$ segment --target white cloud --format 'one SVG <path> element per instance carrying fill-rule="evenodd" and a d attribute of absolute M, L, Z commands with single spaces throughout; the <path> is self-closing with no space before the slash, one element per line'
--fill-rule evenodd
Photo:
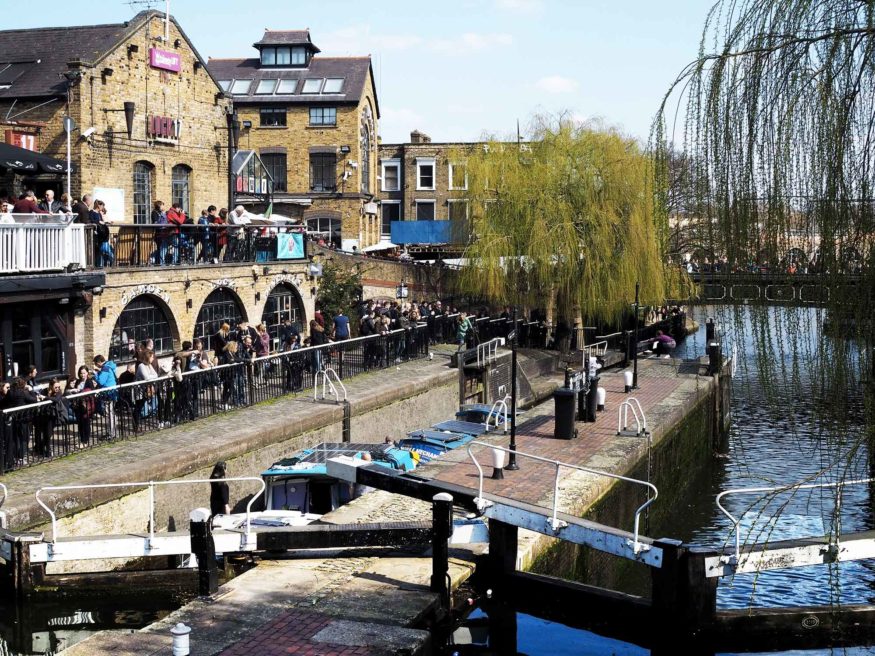
<path fill-rule="evenodd" d="M 559 94 L 572 92 L 578 88 L 578 81 L 558 75 L 553 75 L 539 79 L 536 83 L 537 88 L 548 93 Z"/>
<path fill-rule="evenodd" d="M 324 56 L 343 55 L 357 55 L 361 56 L 386 51 L 405 51 L 420 47 L 433 52 L 450 55 L 466 55 L 512 44 L 514 38 L 508 33 L 482 33 L 468 32 L 451 39 L 437 38 L 426 38 L 413 34 L 389 34 L 374 32 L 369 24 L 361 24 L 338 29 L 324 34 L 318 38 L 318 44 Z"/>
<path fill-rule="evenodd" d="M 524 13 L 528 14 L 538 12 L 542 8 L 542 4 L 541 0 L 494 0 L 494 5 L 496 9 L 517 13 Z"/>

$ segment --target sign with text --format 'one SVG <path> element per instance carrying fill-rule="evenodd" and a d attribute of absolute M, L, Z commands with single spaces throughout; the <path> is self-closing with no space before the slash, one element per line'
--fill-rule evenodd
<path fill-rule="evenodd" d="M 152 67 L 173 72 L 180 72 L 181 68 L 181 56 L 177 53 L 167 51 L 156 48 L 150 48 L 149 54 L 150 56 L 150 64 Z"/>
<path fill-rule="evenodd" d="M 181 127 L 181 123 L 179 119 L 174 119 L 164 116 L 156 116 L 152 115 L 147 117 L 147 136 L 161 140 L 178 141 Z"/>
<path fill-rule="evenodd" d="M 31 133 L 22 132 L 14 130 L 5 130 L 6 144 L 11 145 L 31 151 L 37 152 L 35 134 Z"/>

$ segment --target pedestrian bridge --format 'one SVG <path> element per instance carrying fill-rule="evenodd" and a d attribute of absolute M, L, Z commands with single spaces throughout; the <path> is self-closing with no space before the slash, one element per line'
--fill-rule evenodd
<path fill-rule="evenodd" d="M 740 273 L 705 272 L 689 274 L 696 287 L 697 297 L 688 299 L 674 299 L 685 303 L 762 304 L 808 306 L 822 306 L 827 304 L 838 295 L 843 295 L 848 287 L 859 287 L 862 279 L 861 274 L 840 274 L 823 276 L 819 274 L 792 274 L 784 272 Z"/>

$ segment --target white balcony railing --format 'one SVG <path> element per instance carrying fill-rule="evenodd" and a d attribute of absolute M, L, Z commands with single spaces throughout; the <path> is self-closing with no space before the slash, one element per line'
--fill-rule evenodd
<path fill-rule="evenodd" d="M 87 261 L 85 226 L 80 224 L 60 223 L 24 223 L 0 224 L 0 274 L 29 273 L 66 270 L 74 262 L 85 268 Z"/>

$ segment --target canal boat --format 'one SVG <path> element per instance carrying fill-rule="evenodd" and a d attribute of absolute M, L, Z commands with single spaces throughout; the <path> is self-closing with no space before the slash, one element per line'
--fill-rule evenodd
<path fill-rule="evenodd" d="M 467 421 L 452 420 L 434 424 L 431 428 L 412 431 L 403 439 L 399 443 L 399 447 L 407 449 L 417 454 L 422 458 L 428 460 L 440 456 L 448 451 L 462 447 L 488 431 L 486 424 Z"/>
<path fill-rule="evenodd" d="M 276 462 L 261 474 L 266 484 L 264 505 L 266 510 L 250 514 L 251 523 L 256 526 L 303 526 L 318 520 L 325 514 L 340 507 L 354 498 L 354 491 L 350 485 L 327 474 L 327 460 L 341 455 L 369 461 L 398 471 L 412 471 L 419 461 L 419 456 L 410 450 L 390 444 L 364 443 L 323 443 Z M 215 516 L 213 524 L 215 528 L 239 528 L 246 520 L 246 513 Z"/>

